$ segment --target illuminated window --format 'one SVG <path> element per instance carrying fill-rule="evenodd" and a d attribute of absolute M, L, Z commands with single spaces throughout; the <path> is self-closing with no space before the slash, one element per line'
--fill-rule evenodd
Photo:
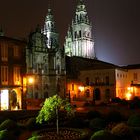
<path fill-rule="evenodd" d="M 19 85 L 20 83 L 20 67 L 14 67 L 14 83 L 15 85 Z"/>
<path fill-rule="evenodd" d="M 9 95 L 8 90 L 1 90 L 1 96 L 0 100 L 1 106 L 1 110 L 8 110 L 9 108 Z"/>
<path fill-rule="evenodd" d="M 1 82 L 3 85 L 7 85 L 8 83 L 8 67 L 6 66 L 1 66 Z"/>
<path fill-rule="evenodd" d="M 4 43 L 1 47 L 1 60 L 4 61 L 8 61 L 8 46 L 5 44 Z"/>
<path fill-rule="evenodd" d="M 14 57 L 19 57 L 19 50 L 18 46 L 15 46 L 14 49 Z"/>

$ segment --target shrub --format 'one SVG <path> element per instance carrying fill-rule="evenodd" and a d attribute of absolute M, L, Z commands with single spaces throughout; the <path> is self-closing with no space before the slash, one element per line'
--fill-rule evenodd
<path fill-rule="evenodd" d="M 32 133 L 32 137 L 31 137 L 27 140 L 39 140 L 39 138 L 37 137 L 39 137 L 36 133 Z"/>
<path fill-rule="evenodd" d="M 134 97 L 132 101 L 131 101 L 129 105 L 130 109 L 133 109 L 140 108 L 140 99 L 138 97 Z"/>
<path fill-rule="evenodd" d="M 101 117 L 101 113 L 100 112 L 95 110 L 96 111 L 89 111 L 87 114 L 87 119 L 100 118 Z"/>
<path fill-rule="evenodd" d="M 1 130 L 0 133 L 0 140 L 16 140 L 17 139 L 16 136 L 15 136 L 10 132 L 7 130 Z"/>
<path fill-rule="evenodd" d="M 124 123 L 121 123 L 117 124 L 113 129 L 112 127 L 111 133 L 115 135 L 116 137 L 117 135 L 119 139 L 120 138 L 124 140 L 132 140 L 133 136 L 132 130 Z"/>
<path fill-rule="evenodd" d="M 0 140 L 6 140 L 8 137 L 8 131 L 6 130 L 1 130 L 0 133 Z"/>
<path fill-rule="evenodd" d="M 112 98 L 111 101 L 113 103 L 120 103 L 121 101 L 122 100 L 118 97 L 114 97 L 116 98 Z"/>
<path fill-rule="evenodd" d="M 90 129 L 94 130 L 95 131 L 101 130 L 105 128 L 106 124 L 105 120 L 104 120 L 100 118 L 95 118 L 91 120 L 89 125 Z"/>
<path fill-rule="evenodd" d="M 135 114 L 131 115 L 128 119 L 127 124 L 132 127 L 140 127 L 140 114 Z"/>
<path fill-rule="evenodd" d="M 37 118 L 29 118 L 25 125 L 27 129 L 31 130 L 32 129 L 36 129 L 38 125 L 37 126 L 36 119 Z"/>
<path fill-rule="evenodd" d="M 16 122 L 12 120 L 8 119 L 4 121 L 0 124 L 0 130 L 8 130 L 8 132 L 12 134 L 13 135 L 14 135 L 18 136 L 20 132 L 20 129 Z"/>
<path fill-rule="evenodd" d="M 130 126 L 135 134 L 136 135 L 138 135 L 139 137 L 140 133 L 140 114 L 133 114 L 135 115 L 131 115 L 128 120 L 127 122 L 128 126 Z"/>
<path fill-rule="evenodd" d="M 101 130 L 96 132 L 91 136 L 90 140 L 117 140 L 117 138 L 112 134 L 108 131 L 105 130 Z"/>
<path fill-rule="evenodd" d="M 128 101 L 124 99 L 122 99 L 120 103 L 122 105 L 127 106 L 128 105 Z"/>
<path fill-rule="evenodd" d="M 17 123 L 15 121 L 8 119 L 4 121 L 0 124 L 0 130 L 4 130 L 5 129 L 9 131 L 9 130 L 13 130 L 17 128 Z"/>
<path fill-rule="evenodd" d="M 123 120 L 123 118 L 120 112 L 119 111 L 115 111 L 115 109 L 113 112 L 113 110 L 109 112 L 108 111 L 107 117 L 107 121 L 110 122 L 119 122 Z"/>

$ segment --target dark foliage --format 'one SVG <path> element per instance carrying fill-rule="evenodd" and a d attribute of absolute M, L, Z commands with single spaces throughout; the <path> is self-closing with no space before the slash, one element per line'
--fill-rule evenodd
<path fill-rule="evenodd" d="M 120 138 L 124 140 L 132 140 L 133 138 L 133 133 L 131 128 L 129 127 L 124 123 L 120 123 L 118 124 L 114 127 L 112 128 L 111 133 L 115 135 L 116 137 L 117 135 L 119 139 Z"/>
<path fill-rule="evenodd" d="M 130 109 L 135 109 L 140 108 L 140 99 L 138 97 L 134 97 L 133 99 L 129 104 Z"/>
<path fill-rule="evenodd" d="M 0 133 L 0 140 L 17 140 L 16 136 L 12 135 L 14 134 L 12 133 L 7 130 L 1 130 Z"/>
<path fill-rule="evenodd" d="M 82 118 L 77 117 L 73 117 L 75 118 L 71 118 L 67 123 L 66 126 L 68 127 L 79 128 L 83 128 L 87 126 L 86 124 L 86 120 L 85 122 Z"/>
<path fill-rule="evenodd" d="M 101 113 L 100 112 L 95 110 L 96 111 L 90 111 L 88 112 L 86 118 L 87 116 L 87 119 L 100 118 L 101 117 Z"/>
<path fill-rule="evenodd" d="M 105 120 L 100 118 L 95 118 L 91 120 L 89 125 L 90 129 L 96 131 L 101 130 L 105 128 L 106 124 Z"/>
<path fill-rule="evenodd" d="M 118 111 L 113 110 L 111 111 L 107 114 L 107 121 L 110 122 L 120 122 L 124 119 L 120 112 Z"/>
<path fill-rule="evenodd" d="M 132 127 L 140 127 L 140 114 L 135 114 L 131 115 L 128 119 L 127 124 Z"/>
<path fill-rule="evenodd" d="M 104 130 L 100 130 L 96 132 L 91 136 L 90 140 L 117 140 L 117 137 L 116 137 L 108 131 Z"/>
<path fill-rule="evenodd" d="M 116 98 L 112 98 L 111 101 L 113 103 L 120 103 L 121 101 L 122 100 L 118 97 L 114 97 Z"/>

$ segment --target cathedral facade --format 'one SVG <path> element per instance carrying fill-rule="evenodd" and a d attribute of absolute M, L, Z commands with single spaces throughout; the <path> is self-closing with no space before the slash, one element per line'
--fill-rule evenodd
<path fill-rule="evenodd" d="M 69 74 L 67 65 L 69 65 L 66 58 L 69 57 L 80 57 L 84 58 L 93 59 L 95 58 L 94 41 L 92 35 L 92 27 L 87 14 L 86 7 L 83 1 L 84 0 L 79 0 L 78 4 L 77 5 L 75 16 L 72 22 L 71 26 L 69 26 L 66 38 L 65 39 L 64 48 L 61 46 L 59 46 L 59 35 L 56 30 L 55 25 L 54 18 L 50 8 L 49 7 L 47 15 L 45 18 L 45 22 L 44 27 L 42 30 L 38 25 L 34 32 L 30 32 L 28 44 L 26 50 L 26 61 L 27 77 L 31 77 L 35 80 L 34 81 L 31 85 L 27 79 L 27 99 L 44 99 L 55 94 L 59 94 L 63 97 L 69 97 L 69 91 L 67 87 L 69 79 L 68 80 Z M 28 101 L 30 102 L 29 104 L 33 101 Z"/>
<path fill-rule="evenodd" d="M 34 81 L 31 86 L 28 82 L 27 85 L 27 99 L 44 99 L 55 94 L 60 94 L 63 98 L 64 96 L 65 88 L 59 88 L 65 85 L 65 73 L 66 75 L 65 68 L 65 59 L 64 50 L 59 45 L 58 34 L 55 28 L 55 24 L 52 13 L 51 14 L 51 9 L 48 9 L 48 13 L 45 19 L 44 29 L 43 27 L 42 31 L 38 25 L 36 29 L 36 30 L 29 35 L 29 40 L 28 45 L 26 49 L 26 53 L 27 77 L 31 77 L 35 80 Z"/>

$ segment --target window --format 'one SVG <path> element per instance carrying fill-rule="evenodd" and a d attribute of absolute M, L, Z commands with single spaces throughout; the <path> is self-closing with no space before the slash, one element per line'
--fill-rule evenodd
<path fill-rule="evenodd" d="M 4 43 L 1 47 L 1 60 L 4 61 L 8 61 L 8 46 L 5 44 Z"/>
<path fill-rule="evenodd" d="M 20 68 L 18 67 L 14 67 L 14 83 L 15 85 L 19 85 L 20 83 Z"/>
<path fill-rule="evenodd" d="M 19 57 L 19 50 L 18 46 L 14 46 L 14 57 Z"/>
<path fill-rule="evenodd" d="M 106 76 L 105 80 L 106 78 L 106 85 L 109 85 L 109 76 Z"/>
<path fill-rule="evenodd" d="M 75 40 L 77 37 L 77 32 L 75 32 Z"/>
<path fill-rule="evenodd" d="M 4 85 L 8 85 L 8 66 L 1 66 L 1 83 Z"/>
<path fill-rule="evenodd" d="M 134 73 L 134 80 L 137 81 L 138 77 L 137 73 Z"/>
<path fill-rule="evenodd" d="M 81 29 L 79 32 L 79 38 L 81 38 Z"/>

